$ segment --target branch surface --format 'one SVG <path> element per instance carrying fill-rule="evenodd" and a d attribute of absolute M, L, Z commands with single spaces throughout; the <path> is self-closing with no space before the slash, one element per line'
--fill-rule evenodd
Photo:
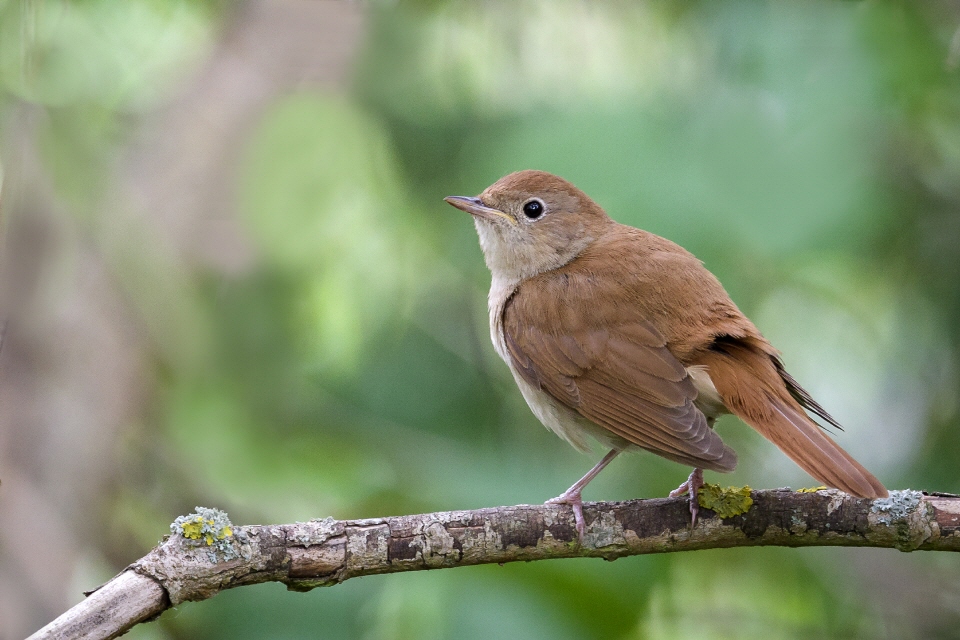
<path fill-rule="evenodd" d="M 183 602 L 205 600 L 228 588 L 271 581 L 281 582 L 298 591 L 337 584 L 357 576 L 494 563 L 577 557 L 599 557 L 609 560 L 632 555 L 749 546 L 848 546 L 894 548 L 903 551 L 923 550 L 960 551 L 960 497 L 944 494 L 925 494 L 915 491 L 893 491 L 890 498 L 871 501 L 855 498 L 832 489 L 803 494 L 786 489 L 752 492 L 753 505 L 743 514 L 721 519 L 710 509 L 701 509 L 697 526 L 691 529 L 687 498 L 588 503 L 583 506 L 588 529 L 580 546 L 569 505 L 525 505 L 358 520 L 316 520 L 304 523 L 236 527 L 222 550 L 174 535 L 28 639 L 111 639 Z"/>

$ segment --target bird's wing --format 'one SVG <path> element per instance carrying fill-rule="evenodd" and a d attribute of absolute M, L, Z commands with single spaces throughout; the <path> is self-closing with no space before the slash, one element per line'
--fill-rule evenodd
<path fill-rule="evenodd" d="M 521 284 L 505 305 L 502 318 L 504 340 L 514 368 L 524 380 L 593 422 L 637 446 L 686 465 L 720 471 L 731 471 L 736 465 L 736 455 L 707 424 L 706 416 L 693 404 L 698 392 L 685 368 L 671 353 L 663 336 L 632 307 L 613 308 L 599 289 L 596 296 L 562 297 L 555 289 L 562 274 L 537 276 Z"/>

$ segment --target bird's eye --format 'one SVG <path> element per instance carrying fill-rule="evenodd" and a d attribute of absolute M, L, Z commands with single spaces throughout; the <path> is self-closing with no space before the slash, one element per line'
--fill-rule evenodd
<path fill-rule="evenodd" d="M 544 204 L 540 201 L 535 199 L 529 201 L 523 205 L 523 212 L 526 217 L 532 220 L 538 218 L 544 214 Z"/>

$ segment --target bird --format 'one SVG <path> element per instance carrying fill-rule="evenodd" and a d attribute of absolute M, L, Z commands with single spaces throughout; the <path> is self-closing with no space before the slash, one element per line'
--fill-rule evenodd
<path fill-rule="evenodd" d="M 578 450 L 589 453 L 591 437 L 610 451 L 583 477 L 549 503 L 571 506 L 581 544 L 586 527 L 582 509 L 582 490 L 622 451 L 645 450 L 694 469 L 670 496 L 688 495 L 692 527 L 696 526 L 703 471 L 730 472 L 737 466 L 737 455 L 712 427 L 719 416 L 732 413 L 765 437 L 820 483 L 863 499 L 889 496 L 882 483 L 828 436 L 807 412 L 840 429 L 840 425 L 785 369 L 779 352 L 738 308 L 716 277 L 691 253 L 666 238 L 614 221 L 594 200 L 567 180 L 543 171 L 525 170 L 506 175 L 475 197 L 449 195 L 444 201 L 472 216 L 491 281 L 488 303 L 490 334 L 495 350 L 508 366 L 528 406 L 540 422 Z"/>

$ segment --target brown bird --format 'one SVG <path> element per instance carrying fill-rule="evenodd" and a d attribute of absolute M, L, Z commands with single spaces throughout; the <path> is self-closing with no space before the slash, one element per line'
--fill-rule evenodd
<path fill-rule="evenodd" d="M 732 412 L 763 435 L 819 482 L 862 498 L 886 497 L 889 493 L 877 479 L 826 435 L 805 409 L 839 428 L 837 422 L 786 372 L 777 351 L 737 307 L 716 278 L 693 255 L 671 241 L 613 221 L 600 206 L 572 184 L 547 172 L 527 170 L 507 175 L 476 197 L 450 196 L 446 202 L 472 215 L 492 281 L 489 297 L 489 318 L 493 345 L 509 367 L 532 412 L 547 427 L 580 451 L 589 451 L 588 436 L 592 436 L 611 450 L 597 465 L 559 497 L 547 502 L 572 505 L 581 540 L 584 532 L 581 491 L 620 451 L 640 448 L 695 469 L 671 497 L 689 493 L 693 524 L 697 515 L 697 496 L 705 469 L 728 473 L 736 467 L 737 455 L 712 428 L 717 416 Z"/>

